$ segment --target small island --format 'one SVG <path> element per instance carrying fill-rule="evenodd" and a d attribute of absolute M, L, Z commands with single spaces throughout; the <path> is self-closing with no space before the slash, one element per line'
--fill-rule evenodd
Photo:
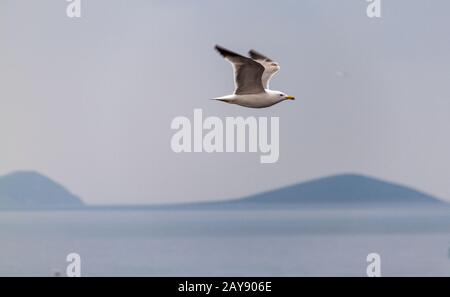
<path fill-rule="evenodd" d="M 235 203 L 265 203 L 315 205 L 346 205 L 391 204 L 408 205 L 420 203 L 421 204 L 439 204 L 444 202 L 433 196 L 414 189 L 409 187 L 358 174 L 343 174 L 313 180 L 301 183 L 276 190 L 254 195 L 243 199 L 236 200 Z"/>
<path fill-rule="evenodd" d="M 73 194 L 60 184 L 39 173 L 31 171 L 16 172 L 0 177 L 0 210 L 17 210 L 72 209 L 77 209 L 84 208 L 85 205 L 80 198 Z"/>

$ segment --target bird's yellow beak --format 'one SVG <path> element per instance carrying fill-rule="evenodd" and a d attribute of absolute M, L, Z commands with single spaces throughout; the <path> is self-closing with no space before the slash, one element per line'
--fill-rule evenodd
<path fill-rule="evenodd" d="M 289 100 L 295 100 L 295 97 L 293 96 L 287 96 L 286 99 Z"/>

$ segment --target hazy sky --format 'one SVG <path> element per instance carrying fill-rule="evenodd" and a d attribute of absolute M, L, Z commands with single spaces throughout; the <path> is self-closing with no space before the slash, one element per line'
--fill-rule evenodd
<path fill-rule="evenodd" d="M 366 15 L 367 2 L 363 0 L 216 1 L 82 0 L 82 19 L 69 19 L 65 13 L 67 2 L 63 0 L 0 0 L 0 175 L 17 170 L 37 170 L 62 183 L 89 203 L 153 203 L 225 199 L 262 191 L 326 175 L 349 172 L 367 174 L 411 186 L 450 200 L 450 17 L 450 2 L 446 0 L 384 0 L 382 19 L 369 19 Z M 193 117 L 193 108 L 202 108 L 205 116 L 280 116 L 280 162 L 269 165 L 259 163 L 259 154 L 174 154 L 170 147 L 172 119 L 177 116 Z M 231 68 L 212 48 L 216 43 L 244 53 L 252 47 L 276 59 L 282 65 L 282 71 L 272 82 L 271 87 L 295 95 L 298 101 L 283 103 L 266 110 L 251 110 L 208 100 L 214 97 L 229 94 L 233 88 Z"/>

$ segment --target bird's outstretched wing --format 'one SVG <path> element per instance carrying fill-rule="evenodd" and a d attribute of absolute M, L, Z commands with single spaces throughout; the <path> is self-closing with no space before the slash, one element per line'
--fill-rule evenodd
<path fill-rule="evenodd" d="M 262 64 L 257 62 L 254 60 L 240 55 L 224 48 L 216 44 L 215 48 L 222 56 L 232 64 L 234 69 L 235 83 L 235 94 L 240 95 L 261 93 L 265 91 L 263 83 L 263 76 L 265 69 Z"/>
<path fill-rule="evenodd" d="M 265 89 L 268 89 L 271 78 L 280 70 L 280 68 L 279 64 L 271 59 L 260 53 L 254 50 L 250 50 L 249 53 L 250 57 L 262 65 L 265 69 L 262 78 L 263 85 Z"/>

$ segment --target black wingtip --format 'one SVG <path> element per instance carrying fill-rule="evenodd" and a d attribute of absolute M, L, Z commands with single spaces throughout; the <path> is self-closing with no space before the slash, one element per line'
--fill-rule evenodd
<path fill-rule="evenodd" d="M 265 60 L 271 62 L 272 60 L 266 56 L 253 49 L 252 48 L 249 52 L 249 54 L 252 59 L 259 60 Z"/>
<path fill-rule="evenodd" d="M 225 58 L 231 56 L 237 56 L 242 57 L 242 56 L 223 47 L 219 45 L 215 45 L 215 49 Z"/>
<path fill-rule="evenodd" d="M 215 48 L 215 50 L 219 52 L 223 57 L 224 55 L 224 51 L 225 49 L 219 45 L 216 44 L 214 48 Z"/>

